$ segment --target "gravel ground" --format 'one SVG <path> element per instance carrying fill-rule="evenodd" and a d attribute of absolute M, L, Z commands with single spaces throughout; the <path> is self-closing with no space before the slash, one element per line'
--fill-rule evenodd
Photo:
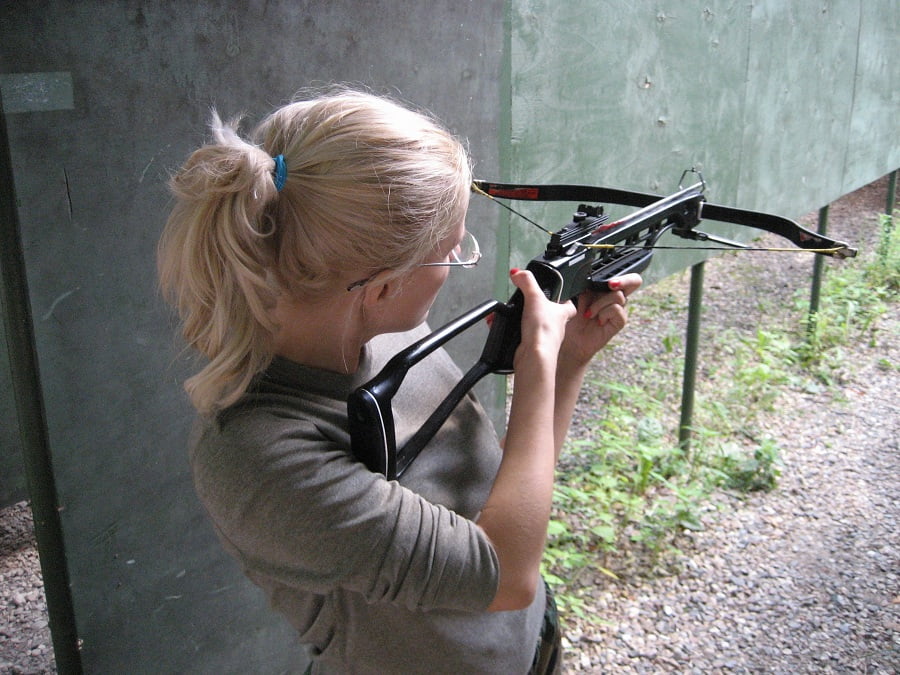
<path fill-rule="evenodd" d="M 848 344 L 839 389 L 815 393 L 784 391 L 775 410 L 759 422 L 781 443 L 784 468 L 778 489 L 741 498 L 726 493 L 718 494 L 704 516 L 705 530 L 683 534 L 677 572 L 663 576 L 634 574 L 615 582 L 600 574 L 585 577 L 588 619 L 564 616 L 567 673 L 900 673 L 900 446 L 900 403 L 900 325 L 895 306 L 881 327 L 876 344 Z M 0 511 L 0 673 L 51 673 L 54 669 L 44 598 L 28 506 L 24 503 Z M 773 303 L 789 304 L 793 288 L 809 286 L 809 254 L 724 256 L 707 264 L 703 331 L 763 326 Z M 636 369 L 627 367 L 632 357 L 661 350 L 660 335 L 683 320 L 683 308 L 631 323 L 619 340 L 611 358 L 603 361 L 603 377 L 629 381 Z M 884 179 L 831 205 L 829 233 L 861 245 L 873 242 L 872 224 L 886 202 Z M 674 281 L 675 291 L 686 297 L 687 277 Z M 587 416 L 592 404 L 586 400 L 577 416 Z"/>
<path fill-rule="evenodd" d="M 46 605 L 30 509 L 27 503 L 23 502 L 0 511 L 0 673 L 31 674 L 55 672 L 52 647 L 46 612 Z"/>
<path fill-rule="evenodd" d="M 782 447 L 782 477 L 774 492 L 745 495 L 718 494 L 705 513 L 703 532 L 685 532 L 676 543 L 682 552 L 671 574 L 656 576 L 635 572 L 633 561 L 624 578 L 614 581 L 598 573 L 578 580 L 586 589 L 586 619 L 565 616 L 566 673 L 900 673 L 900 401 L 900 324 L 896 303 L 878 327 L 875 343 L 847 344 L 844 364 L 834 374 L 841 386 L 816 393 L 784 390 L 772 411 L 757 422 Z M 757 330 L 780 303 L 789 309 L 794 289 L 809 287 L 810 262 L 800 254 L 729 255 L 706 263 L 703 332 L 708 335 L 724 328 Z M 886 181 L 881 180 L 830 206 L 828 233 L 864 247 L 875 242 L 874 224 L 885 206 Z M 631 322 L 615 348 L 615 358 L 602 360 L 603 378 L 633 382 L 633 370 L 614 365 L 659 348 L 660 337 L 674 320 L 681 332 L 684 322 L 669 315 Z M 687 274 L 670 291 L 687 298 Z M 814 214 L 803 220 L 814 225 Z"/>
<path fill-rule="evenodd" d="M 596 580 L 586 611 L 608 623 L 569 620 L 567 628 L 567 672 L 649 673 L 653 672 L 900 673 L 900 484 L 900 409 L 897 402 L 898 375 L 881 370 L 870 361 L 860 364 L 840 395 L 785 396 L 774 424 L 785 429 L 782 478 L 777 490 L 740 499 L 720 494 L 716 511 L 708 511 L 704 531 L 685 534 L 679 545 L 684 552 L 679 574 L 610 584 L 602 576 Z M 892 339 L 880 355 L 900 365 L 900 327 L 894 319 Z"/>

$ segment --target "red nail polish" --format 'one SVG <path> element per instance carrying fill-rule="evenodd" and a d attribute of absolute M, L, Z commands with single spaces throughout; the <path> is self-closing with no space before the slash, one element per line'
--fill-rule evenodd
<path fill-rule="evenodd" d="M 514 268 L 510 269 L 510 274 L 511 276 L 514 275 L 519 272 L 519 269 L 517 268 Z"/>
<path fill-rule="evenodd" d="M 616 279 L 617 280 L 612 280 L 608 282 L 608 285 L 611 290 L 618 290 L 622 287 L 622 283 L 621 281 Z"/>
<path fill-rule="evenodd" d="M 583 313 L 584 318 L 589 319 L 591 318 L 591 314 L 590 310 L 588 310 Z"/>

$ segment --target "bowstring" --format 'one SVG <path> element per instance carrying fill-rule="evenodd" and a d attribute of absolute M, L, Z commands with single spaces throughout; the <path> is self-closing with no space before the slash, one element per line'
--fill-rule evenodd
<path fill-rule="evenodd" d="M 609 250 L 620 249 L 643 250 L 650 249 L 675 250 L 734 251 L 771 252 L 803 252 L 827 254 L 833 254 L 845 250 L 844 246 L 829 248 L 774 247 L 759 247 L 737 246 L 732 247 L 722 246 L 680 246 L 652 245 L 648 246 L 625 244 L 582 244 L 582 247 Z"/>

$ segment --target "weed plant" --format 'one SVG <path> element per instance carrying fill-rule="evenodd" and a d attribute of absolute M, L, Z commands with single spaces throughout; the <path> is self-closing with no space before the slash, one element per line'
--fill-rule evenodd
<path fill-rule="evenodd" d="M 703 529 L 703 513 L 711 508 L 711 496 L 719 489 L 739 494 L 776 488 L 781 469 L 779 442 L 760 431 L 759 414 L 772 410 L 786 390 L 817 391 L 840 383 L 844 347 L 850 340 L 877 344 L 880 317 L 897 305 L 900 288 L 900 232 L 885 215 L 880 220 L 880 240 L 874 251 L 829 269 L 820 294 L 820 311 L 806 323 L 797 319 L 808 311 L 806 289 L 799 289 L 793 315 L 748 335 L 729 329 L 711 337 L 716 368 L 697 385 L 693 438 L 688 453 L 677 444 L 677 429 L 681 390 L 680 339 L 671 328 L 662 335 L 662 360 L 647 357 L 635 365 L 642 370 L 642 383 L 634 386 L 592 380 L 585 385 L 596 397 L 597 417 L 586 422 L 584 431 L 568 442 L 559 466 L 543 574 L 554 587 L 562 611 L 583 614 L 582 581 L 586 571 L 600 572 L 614 579 L 630 574 L 663 574 L 677 557 L 679 537 L 686 531 Z M 644 292 L 641 305 L 659 315 L 672 296 L 663 282 Z"/>
<path fill-rule="evenodd" d="M 828 275 L 822 295 L 829 301 L 822 302 L 817 313 L 807 318 L 808 340 L 799 353 L 804 363 L 825 383 L 831 384 L 830 374 L 843 353 L 841 347 L 851 339 L 864 340 L 871 346 L 876 346 L 878 335 L 878 320 L 887 313 L 891 304 L 896 304 L 900 290 L 900 227 L 900 212 L 895 212 L 892 218 L 884 213 L 880 218 L 880 236 L 874 255 L 866 257 L 861 265 L 850 266 L 839 274 Z"/>

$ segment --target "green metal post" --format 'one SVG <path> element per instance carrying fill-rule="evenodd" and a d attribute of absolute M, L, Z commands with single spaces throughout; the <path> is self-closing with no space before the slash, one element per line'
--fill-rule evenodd
<path fill-rule="evenodd" d="M 812 337 L 816 331 L 817 316 L 819 305 L 822 278 L 823 274 L 823 256 L 817 256 L 814 256 L 814 263 L 811 292 L 808 316 L 807 331 L 808 337 Z M 829 205 L 826 205 L 819 210 L 818 225 L 817 231 L 821 234 L 825 236 L 827 229 Z"/>
<path fill-rule="evenodd" d="M 685 357 L 682 392 L 681 415 L 679 430 L 679 445 L 686 455 L 689 454 L 692 431 L 692 421 L 696 380 L 697 359 L 702 308 L 702 301 L 705 266 L 705 262 L 701 262 L 692 266 L 691 270 L 690 293 L 686 336 Z"/>
<path fill-rule="evenodd" d="M 53 473 L 43 399 L 39 378 L 31 312 L 20 236 L 11 158 L 3 106 L 0 99 L 0 277 L 0 305 L 4 319 L 12 384 L 24 457 L 24 462 L 47 605 L 57 671 L 64 674 L 80 674 L 82 669 L 55 483 Z"/>
<path fill-rule="evenodd" d="M 886 203 L 886 208 L 885 213 L 890 216 L 892 216 L 895 206 L 896 192 L 896 187 L 898 170 L 896 169 L 889 175 Z"/>

